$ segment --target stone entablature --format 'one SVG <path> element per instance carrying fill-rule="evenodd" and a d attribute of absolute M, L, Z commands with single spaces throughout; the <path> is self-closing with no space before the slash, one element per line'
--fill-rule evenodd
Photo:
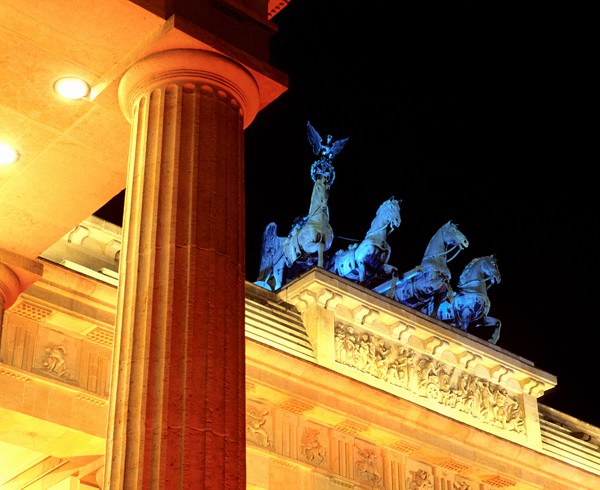
<path fill-rule="evenodd" d="M 81 463 L 88 458 L 104 459 L 109 387 L 113 346 L 116 288 L 48 261 L 42 260 L 44 275 L 20 295 L 13 305 L 4 315 L 2 340 L 0 347 L 0 446 L 5 443 L 47 458 L 39 463 L 41 475 L 52 471 L 54 459 L 58 458 L 57 468 L 63 471 L 70 458 Z M 37 464 L 21 474 L 16 479 L 33 475 L 39 469 Z M 20 452 L 12 457 L 18 462 Z M 18 486 L 12 480 L 9 485 Z"/>
<path fill-rule="evenodd" d="M 104 452 L 108 398 L 81 388 L 71 383 L 58 381 L 58 376 L 47 376 L 40 372 L 35 373 L 0 362 L 0 442 L 21 446 L 33 451 L 39 451 L 62 458 L 74 458 L 93 454 L 98 455 Z"/>
<path fill-rule="evenodd" d="M 340 488 L 402 490 L 424 489 L 481 490 L 511 489 L 516 490 L 576 490 L 596 488 L 598 477 L 587 471 L 575 470 L 560 460 L 543 456 L 539 451 L 479 429 L 476 425 L 463 423 L 363 382 L 340 374 L 311 361 L 300 359 L 248 338 L 246 345 L 246 428 L 248 489 L 287 488 L 293 481 L 293 488 L 332 490 Z"/>
<path fill-rule="evenodd" d="M 116 288 L 72 271 L 53 263 L 44 261 L 44 276 L 24 292 L 10 309 L 4 315 L 2 343 L 0 347 L 0 363 L 22 372 L 26 372 L 52 383 L 86 391 L 91 396 L 108 397 L 112 357 L 116 295 Z"/>
<path fill-rule="evenodd" d="M 468 424 L 535 449 L 542 448 L 536 400 L 557 383 L 555 377 L 536 368 L 528 361 L 518 358 L 494 345 L 432 319 L 383 296 L 349 282 L 322 269 L 315 268 L 283 288 L 277 295 L 284 301 L 297 308 L 301 314 L 318 364 Z"/>
<path fill-rule="evenodd" d="M 452 471 L 447 471 L 444 465 L 452 462 L 448 458 L 435 466 L 410 458 L 410 453 L 419 450 L 416 446 L 403 445 L 393 448 L 382 448 L 353 431 L 349 431 L 342 423 L 337 427 L 329 427 L 303 417 L 302 413 L 247 399 L 247 459 L 250 484 L 258 484 L 257 488 L 274 486 L 271 480 L 279 479 L 297 482 L 297 488 L 348 488 L 393 489 L 433 489 L 436 482 L 453 485 L 462 484 L 465 490 L 479 488 L 479 483 L 457 474 L 457 469 L 467 469 L 465 465 L 454 463 Z M 269 468 L 268 480 L 261 473 L 264 467 Z M 280 434 L 287 434 L 290 439 L 284 440 Z M 513 485 L 515 480 L 507 480 Z"/>
<path fill-rule="evenodd" d="M 535 369 L 531 363 L 483 341 L 436 322 L 390 300 L 322 270 L 299 279 L 277 294 L 246 282 L 247 396 L 247 465 L 256 483 L 273 482 L 272 488 L 285 488 L 288 481 L 311 481 L 321 489 L 362 488 L 410 489 L 433 480 L 434 488 L 493 490 L 500 488 L 581 490 L 599 473 L 598 429 L 540 406 L 541 424 L 527 419 L 538 412 L 534 394 L 553 387 L 552 377 Z M 0 441 L 19 443 L 17 427 L 28 427 L 27 441 L 42 442 L 66 455 L 92 447 L 101 452 L 107 400 L 108 365 L 113 346 L 116 288 L 54 263 L 44 261 L 44 277 L 27 290 L 7 313 L 0 377 L 2 381 Z M 493 389 L 506 389 L 508 404 L 527 411 L 512 419 L 499 417 L 499 405 L 490 404 L 487 416 L 472 407 L 479 406 L 475 395 L 462 397 L 457 385 L 462 375 L 474 385 L 485 382 Z M 336 333 L 347 336 L 350 328 L 363 349 L 336 349 Z M 530 443 L 541 430 L 543 442 L 541 452 Z M 412 367 L 403 374 L 401 355 L 407 354 Z M 439 379 L 449 375 L 451 382 L 447 391 Z M 296 300 L 286 290 L 295 287 Z M 525 404 L 535 403 L 535 412 Z M 455 343 L 463 343 L 465 354 Z M 424 379 L 416 373 L 429 373 Z"/>
<path fill-rule="evenodd" d="M 115 285 L 119 267 L 122 244 L 122 228 L 92 215 L 91 216 L 72 229 L 42 254 L 40 258 L 70 267 L 74 265 L 79 267 L 78 271 L 90 274 L 95 274 L 95 278 Z"/>
<path fill-rule="evenodd" d="M 464 490 L 511 488 L 527 488 L 517 484 L 514 478 L 502 476 L 478 466 L 461 463 L 447 456 L 423 458 L 422 446 L 399 442 L 386 447 L 380 446 L 362 435 L 368 428 L 348 420 L 333 427 L 305 418 L 302 412 L 289 411 L 287 407 L 278 407 L 249 397 L 247 401 L 247 457 L 250 488 L 283 487 L 272 484 L 272 480 L 295 481 L 299 486 L 293 488 L 359 488 L 399 490 L 418 490 L 440 488 L 450 488 Z M 268 467 L 268 480 L 262 473 Z M 286 434 L 289 438 L 285 441 L 280 434 Z"/>
<path fill-rule="evenodd" d="M 75 337 L 72 331 L 66 330 L 60 331 L 39 320 L 10 311 L 5 317 L 2 347 L 0 351 L 0 362 L 6 369 L 13 368 L 22 373 L 29 373 L 35 378 L 43 379 L 54 388 L 65 386 L 83 390 L 91 396 L 108 397 L 112 357 L 112 349 L 104 345 L 81 336 Z M 25 310 L 30 314 L 32 307 Z"/>

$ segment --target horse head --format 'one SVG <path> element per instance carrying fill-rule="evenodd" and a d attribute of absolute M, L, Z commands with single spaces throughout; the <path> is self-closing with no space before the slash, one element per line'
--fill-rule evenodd
<path fill-rule="evenodd" d="M 469 242 L 465 235 L 458 229 L 458 225 L 452 222 L 453 221 L 449 221 L 441 227 L 440 231 L 444 242 L 448 246 L 453 247 L 458 247 L 460 251 L 468 247 L 469 246 Z"/>
<path fill-rule="evenodd" d="M 376 214 L 376 215 L 380 217 L 387 223 L 390 228 L 390 233 L 395 229 L 400 227 L 401 222 L 400 207 L 401 200 L 396 200 L 393 195 L 391 198 L 381 204 Z"/>
<path fill-rule="evenodd" d="M 487 280 L 489 280 L 491 284 L 499 284 L 501 281 L 501 275 L 498 267 L 497 260 L 494 254 L 487 256 L 482 258 L 482 272 L 486 274 Z"/>
<path fill-rule="evenodd" d="M 424 269 L 436 271 L 450 277 L 450 272 L 448 268 L 447 263 L 454 259 L 460 251 L 469 246 L 469 242 L 463 233 L 459 230 L 457 225 L 451 221 L 449 221 L 439 228 L 429 242 L 427 247 L 421 264 Z M 452 256 L 448 255 L 454 250 L 456 250 Z"/>
<path fill-rule="evenodd" d="M 458 288 L 463 289 L 480 282 L 484 283 L 490 280 L 490 284 L 499 284 L 501 280 L 501 276 L 495 255 L 489 255 L 473 259 L 464 269 L 459 279 Z"/>

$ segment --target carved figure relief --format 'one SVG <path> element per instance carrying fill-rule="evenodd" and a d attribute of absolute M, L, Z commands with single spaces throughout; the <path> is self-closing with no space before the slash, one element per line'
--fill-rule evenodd
<path fill-rule="evenodd" d="M 411 476 L 407 478 L 407 490 L 423 490 L 433 488 L 433 476 L 425 470 L 420 469 L 415 471 L 410 471 Z"/>
<path fill-rule="evenodd" d="M 473 487 L 467 481 L 461 480 L 459 480 L 453 483 L 453 490 L 473 490 Z"/>
<path fill-rule="evenodd" d="M 327 455 L 326 448 L 322 446 L 318 439 L 319 431 L 315 429 L 306 427 L 304 430 L 301 440 L 301 452 L 304 456 L 307 462 L 316 466 L 320 466 L 325 464 L 327 460 Z"/>
<path fill-rule="evenodd" d="M 70 378 L 71 376 L 66 367 L 66 361 L 65 356 L 67 355 L 65 347 L 62 345 L 56 345 L 52 346 L 47 346 L 45 349 L 46 356 L 42 364 L 45 369 L 49 374 L 60 377 Z"/>
<path fill-rule="evenodd" d="M 246 433 L 248 442 L 252 443 L 259 446 L 266 447 L 270 446 L 270 438 L 268 433 L 264 427 L 267 421 L 267 417 L 270 412 L 266 409 L 259 409 L 251 407 L 247 410 L 246 419 Z"/>
<path fill-rule="evenodd" d="M 382 479 L 377 467 L 377 456 L 374 450 L 367 448 L 357 448 L 359 457 L 355 464 L 356 474 L 359 479 L 371 485 L 378 485 Z"/>
<path fill-rule="evenodd" d="M 451 367 L 429 356 L 417 353 L 411 349 L 397 345 L 388 345 L 384 339 L 365 331 L 359 331 L 352 326 L 338 321 L 335 326 L 334 344 L 336 361 L 340 363 L 399 387 L 425 398 L 467 414 L 487 424 L 503 429 L 525 434 L 524 410 L 516 397 L 510 395 L 507 390 L 488 381 Z"/>

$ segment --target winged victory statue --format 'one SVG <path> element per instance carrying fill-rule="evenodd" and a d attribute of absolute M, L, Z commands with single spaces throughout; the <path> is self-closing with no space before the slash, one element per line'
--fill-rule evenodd
<path fill-rule="evenodd" d="M 313 152 L 317 157 L 311 168 L 311 176 L 314 182 L 317 175 L 321 175 L 326 179 L 328 184 L 331 185 L 335 177 L 335 172 L 332 165 L 332 160 L 343 148 L 349 139 L 348 137 L 334 141 L 332 135 L 326 135 L 325 142 L 309 121 L 307 121 L 307 130 L 309 142 L 312 146 Z"/>

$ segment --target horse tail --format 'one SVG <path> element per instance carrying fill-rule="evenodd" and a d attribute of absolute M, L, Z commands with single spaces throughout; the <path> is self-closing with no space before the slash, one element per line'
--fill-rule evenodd
<path fill-rule="evenodd" d="M 278 259 L 278 255 L 282 254 L 280 245 L 281 239 L 277 235 L 277 224 L 271 221 L 266 227 L 263 233 L 263 237 L 261 250 L 260 265 L 257 282 L 267 282 L 273 272 L 273 268 Z"/>

